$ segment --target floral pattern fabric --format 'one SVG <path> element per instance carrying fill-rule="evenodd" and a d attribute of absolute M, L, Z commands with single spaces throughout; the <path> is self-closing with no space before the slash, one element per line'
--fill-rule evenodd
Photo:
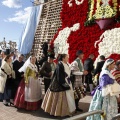
<path fill-rule="evenodd" d="M 111 96 L 109 95 L 103 98 L 103 103 L 102 108 L 105 112 L 107 119 L 107 120 L 111 120 L 115 115 L 116 117 L 117 112 L 118 114 L 118 109 L 117 100 L 115 96 Z"/>
<path fill-rule="evenodd" d="M 94 95 L 89 108 L 89 111 L 98 110 L 102 110 L 102 105 L 103 101 L 102 92 L 101 91 L 97 89 Z M 94 120 L 101 120 L 101 115 L 99 114 L 95 114 L 94 116 Z M 86 120 L 92 120 L 92 116 L 89 116 L 89 118 L 88 116 Z"/>

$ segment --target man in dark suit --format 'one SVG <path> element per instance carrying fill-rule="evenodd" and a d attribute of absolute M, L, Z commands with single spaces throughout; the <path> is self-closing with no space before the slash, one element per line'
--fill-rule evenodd
<path fill-rule="evenodd" d="M 89 74 L 85 75 L 85 83 L 88 87 L 89 85 L 90 91 L 91 93 L 93 89 L 92 73 L 92 72 L 94 69 L 93 62 L 94 64 L 93 58 L 94 60 L 94 56 L 95 55 L 91 54 L 90 53 L 89 58 L 86 59 L 84 63 L 84 70 L 88 71 L 88 73 Z"/>
<path fill-rule="evenodd" d="M 23 72 L 19 72 L 19 69 L 23 66 L 24 62 L 23 63 L 24 56 L 25 55 L 21 54 L 19 56 L 18 54 L 18 59 L 16 59 L 13 63 L 13 69 L 15 72 L 16 79 L 14 81 L 14 93 L 15 93 L 16 93 L 19 85 L 24 76 L 24 73 Z M 15 98 L 15 94 L 14 95 Z"/>
<path fill-rule="evenodd" d="M 98 78 L 97 84 L 99 84 L 99 75 L 102 70 L 102 68 L 104 64 L 105 60 L 105 56 L 101 55 L 100 58 L 100 62 L 98 62 L 95 70 L 94 71 L 94 76 L 97 75 L 98 75 L 98 77 L 97 80 Z"/>

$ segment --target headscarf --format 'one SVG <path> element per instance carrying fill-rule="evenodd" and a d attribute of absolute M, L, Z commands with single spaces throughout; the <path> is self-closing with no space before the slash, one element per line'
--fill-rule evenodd
<path fill-rule="evenodd" d="M 24 64 L 18 71 L 21 72 L 25 72 L 28 66 L 31 62 L 30 63 L 31 55 Z"/>
<path fill-rule="evenodd" d="M 112 78 L 114 78 L 112 74 L 107 70 L 107 67 L 114 62 L 114 60 L 110 58 L 106 60 L 102 68 L 102 72 L 100 74 L 100 79 L 102 75 L 105 74 L 110 74 L 108 75 Z"/>
<path fill-rule="evenodd" d="M 114 60 L 110 58 L 106 60 L 102 68 L 102 70 L 106 70 L 108 66 L 114 62 Z"/>

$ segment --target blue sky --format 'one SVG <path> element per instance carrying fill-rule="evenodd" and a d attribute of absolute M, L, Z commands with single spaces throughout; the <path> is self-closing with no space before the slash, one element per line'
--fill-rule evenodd
<path fill-rule="evenodd" d="M 32 1 L 31 3 L 30 0 L 0 0 L 0 42 L 3 41 L 3 37 L 7 38 L 6 39 L 6 41 L 9 41 L 10 40 L 18 42 L 25 24 L 28 17 L 29 16 L 32 5 Z M 31 0 L 33 1 L 35 0 Z"/>

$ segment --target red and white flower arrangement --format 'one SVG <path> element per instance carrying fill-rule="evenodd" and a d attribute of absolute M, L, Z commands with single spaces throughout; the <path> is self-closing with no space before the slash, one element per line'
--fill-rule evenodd
<path fill-rule="evenodd" d="M 58 56 L 58 54 L 68 54 L 69 44 L 67 41 L 68 41 L 68 38 L 73 30 L 73 32 L 79 29 L 80 25 L 79 23 L 76 24 L 74 24 L 73 27 L 67 27 L 60 31 L 59 32 L 58 36 L 57 37 L 54 41 L 54 51 L 56 56 Z"/>
<path fill-rule="evenodd" d="M 81 5 L 84 1 L 85 0 L 78 1 L 80 0 L 75 0 L 73 1 L 75 1 L 76 5 Z M 72 7 L 73 3 L 72 2 L 73 0 L 70 0 L 68 2 L 69 7 Z"/>
<path fill-rule="evenodd" d="M 87 13 L 89 13 L 89 17 L 91 17 L 95 14 L 96 6 L 99 7 L 102 3 L 98 0 L 83 0 L 85 1 L 81 4 L 83 5 L 77 5 L 75 1 L 72 1 L 72 7 L 69 6 L 68 3 L 71 0 L 63 0 L 62 9 L 60 13 L 60 17 L 62 22 L 62 26 L 55 35 L 53 39 L 50 44 L 52 49 L 55 47 L 58 48 L 56 47 L 60 48 L 59 51 L 63 53 L 64 51 L 69 54 L 69 62 L 72 62 L 76 57 L 76 51 L 79 50 L 83 50 L 84 54 L 84 59 L 85 59 L 90 55 L 88 54 L 93 54 L 97 57 L 100 54 L 104 54 L 103 49 L 101 51 L 101 44 L 103 45 L 104 43 L 106 44 L 110 44 L 111 46 L 111 41 L 113 42 L 108 35 L 108 31 L 102 30 L 100 30 L 97 24 L 95 24 L 92 26 L 87 26 L 89 27 L 84 26 L 84 22 L 88 19 Z M 120 59 L 120 55 L 118 54 L 119 52 L 115 52 L 111 50 L 110 54 L 109 51 L 105 54 L 107 58 L 108 57 L 111 57 L 115 59 Z M 80 25 L 80 29 L 78 29 L 75 31 L 70 31 L 69 28 L 71 28 L 75 23 L 79 23 Z M 99 44 L 97 44 L 96 49 L 94 46 L 95 42 L 99 39 L 102 34 L 104 34 L 104 37 L 103 41 L 99 41 L 102 43 Z M 115 23 L 117 24 L 110 24 L 112 25 L 108 27 L 108 30 L 111 29 L 118 28 L 120 27 L 120 23 Z M 66 37 L 67 36 L 66 38 L 64 34 L 62 36 L 61 31 L 65 31 L 63 30 L 67 31 L 68 30 L 70 32 L 66 33 Z M 118 36 L 117 34 L 113 34 L 114 41 L 115 41 L 117 40 L 116 35 Z M 117 1 L 117 6 L 120 6 L 120 4 L 118 0 Z M 110 5 L 113 5 L 113 2 L 109 2 Z M 64 45 L 65 49 L 63 47 L 61 50 L 61 46 Z M 105 52 L 107 48 L 107 47 L 104 46 Z M 58 43 L 62 44 L 60 45 L 60 46 L 57 46 Z M 107 42 L 102 42 L 105 41 L 106 39 L 107 38 Z M 114 45 L 118 44 L 117 41 Z M 111 0 L 115 2 L 117 0 Z M 112 8 L 116 9 L 116 8 L 112 6 Z M 119 51 L 118 46 L 117 48 L 118 50 Z M 107 32 L 107 37 L 105 35 L 106 35 Z M 93 1 L 93 4 L 92 2 L 90 1 Z M 90 14 L 91 11 L 91 16 Z M 99 4 L 97 3 L 99 2 Z M 92 5 L 90 4 L 92 3 Z M 119 15 L 118 13 L 117 15 Z M 112 30 L 111 31 L 112 33 Z"/>

